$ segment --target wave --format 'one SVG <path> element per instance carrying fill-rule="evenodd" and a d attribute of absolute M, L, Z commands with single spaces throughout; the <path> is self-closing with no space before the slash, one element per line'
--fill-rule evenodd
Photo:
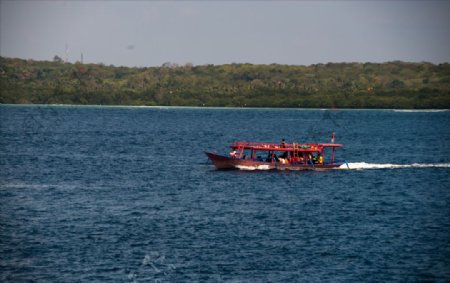
<path fill-rule="evenodd" d="M 402 164 L 389 164 L 391 163 L 383 164 L 375 163 L 357 162 L 353 162 L 355 163 L 350 163 L 341 165 L 339 169 L 361 170 L 372 169 L 387 169 L 410 168 L 450 168 L 450 163 L 424 163 Z"/>
<path fill-rule="evenodd" d="M 19 182 L 0 182 L 0 189 L 52 189 L 74 189 L 78 187 L 74 184 L 35 184 Z"/>
<path fill-rule="evenodd" d="M 420 112 L 445 112 L 448 110 L 446 109 L 395 109 L 392 111 L 397 112 L 413 113 Z"/>

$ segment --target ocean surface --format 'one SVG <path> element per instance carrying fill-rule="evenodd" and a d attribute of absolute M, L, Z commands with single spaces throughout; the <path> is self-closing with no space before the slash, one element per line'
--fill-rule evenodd
<path fill-rule="evenodd" d="M 258 109 L 136 107 L 20 106 L 0 105 L 0 282 L 450 282 L 450 111 Z M 331 131 L 335 131 L 336 141 L 345 145 L 337 154 L 348 161 L 350 169 L 321 172 L 216 171 L 205 155 L 204 149 L 228 154 L 228 145 L 235 140 L 277 142 L 284 138 L 289 142 L 329 142 Z"/>

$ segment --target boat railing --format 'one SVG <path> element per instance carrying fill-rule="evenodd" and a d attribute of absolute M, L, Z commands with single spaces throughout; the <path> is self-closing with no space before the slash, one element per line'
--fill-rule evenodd
<path fill-rule="evenodd" d="M 269 143 L 259 142 L 248 142 L 241 141 L 237 142 L 233 142 L 231 145 L 232 148 L 243 148 L 247 149 L 254 148 L 268 148 L 266 149 L 273 148 L 282 148 L 282 145 L 280 144 Z"/>

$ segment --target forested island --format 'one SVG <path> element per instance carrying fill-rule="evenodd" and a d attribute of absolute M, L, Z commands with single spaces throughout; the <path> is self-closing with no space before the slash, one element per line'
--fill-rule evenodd
<path fill-rule="evenodd" d="M 450 64 L 412 63 L 398 61 L 383 63 L 338 63 L 318 64 L 307 66 L 271 64 L 267 65 L 239 64 L 211 65 L 176 64 L 166 63 L 159 67 L 119 67 L 100 64 L 65 63 L 56 55 L 53 61 L 39 61 L 0 57 L 0 104 L 66 104 L 97 105 L 153 105 L 178 106 L 274 107 L 327 108 L 450 108 Z"/>

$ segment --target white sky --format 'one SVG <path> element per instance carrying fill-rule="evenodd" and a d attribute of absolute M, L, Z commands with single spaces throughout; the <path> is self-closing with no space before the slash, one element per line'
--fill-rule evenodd
<path fill-rule="evenodd" d="M 426 61 L 436 63 L 450 62 L 450 1 L 224 1 L 20 1 L 0 0 L 0 56 L 51 61 L 55 55 L 65 58 L 65 44 L 69 47 L 69 62 L 78 61 L 83 53 L 85 63 L 99 63 L 129 66 L 158 66 L 166 62 L 182 64 L 190 62 L 195 65 L 237 63 L 269 64 L 273 63 L 301 65 L 332 62 L 383 62 L 397 60 L 416 62 Z"/>

